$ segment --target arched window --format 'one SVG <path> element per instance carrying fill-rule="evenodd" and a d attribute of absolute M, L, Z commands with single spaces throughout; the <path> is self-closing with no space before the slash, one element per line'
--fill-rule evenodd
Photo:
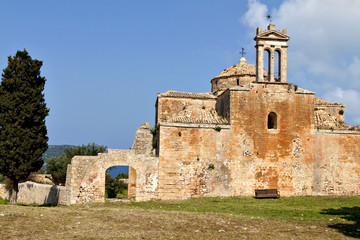
<path fill-rule="evenodd" d="M 274 63 L 274 69 L 275 67 L 274 72 L 275 70 L 274 75 L 275 81 L 281 81 L 281 54 L 280 50 L 275 50 Z"/>
<path fill-rule="evenodd" d="M 270 51 L 269 49 L 265 49 L 264 52 L 264 65 L 263 65 L 266 70 L 268 74 L 268 79 L 267 79 L 269 82 L 270 78 L 270 70 L 271 56 Z"/>
<path fill-rule="evenodd" d="M 273 112 L 270 112 L 268 116 L 268 129 L 277 129 L 277 114 Z"/>

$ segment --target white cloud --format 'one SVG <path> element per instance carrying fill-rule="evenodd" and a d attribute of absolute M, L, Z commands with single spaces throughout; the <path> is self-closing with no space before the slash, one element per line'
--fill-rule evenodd
<path fill-rule="evenodd" d="M 356 123 L 360 122 L 360 101 L 360 49 L 358 41 L 360 38 L 360 0 L 284 0 L 278 8 L 270 10 L 277 29 L 287 28 L 290 38 L 288 52 L 288 80 L 310 90 L 316 91 L 318 96 L 326 96 L 329 100 L 341 102 L 347 104 L 346 117 L 351 123 Z M 264 27 L 266 25 L 267 1 L 253 0 L 248 0 L 248 6 L 249 8 L 243 19 L 243 23 L 247 25 L 253 31 L 258 26 Z"/>
<path fill-rule="evenodd" d="M 265 27 L 267 25 L 266 16 L 267 12 L 268 14 L 268 9 L 266 5 L 261 3 L 256 0 L 249 0 L 248 3 L 248 7 L 249 9 L 244 16 L 242 20 L 243 22 L 247 24 L 252 28 L 256 28 L 259 26 Z"/>
<path fill-rule="evenodd" d="M 356 87 L 360 87 L 360 60 L 356 55 L 354 58 L 353 56 L 353 61 L 351 63 L 347 68 L 346 71 L 350 79 L 354 79 L 354 86 Z"/>

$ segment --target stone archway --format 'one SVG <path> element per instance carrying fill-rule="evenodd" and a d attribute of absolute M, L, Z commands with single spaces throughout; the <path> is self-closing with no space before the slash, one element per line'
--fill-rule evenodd
<path fill-rule="evenodd" d="M 101 153 L 96 156 L 75 156 L 72 161 L 68 166 L 67 173 L 66 186 L 68 193 L 68 203 L 73 204 L 89 202 L 105 202 L 105 181 L 106 171 L 109 167 L 119 165 L 129 166 L 129 169 L 136 173 L 131 194 L 135 196 L 135 201 L 144 201 L 158 198 L 157 197 L 158 173 L 158 157 L 151 157 L 152 141 L 152 135 L 149 130 L 148 124 L 144 125 L 137 130 L 133 146 L 131 150 L 121 149 L 111 149 L 106 153 Z"/>

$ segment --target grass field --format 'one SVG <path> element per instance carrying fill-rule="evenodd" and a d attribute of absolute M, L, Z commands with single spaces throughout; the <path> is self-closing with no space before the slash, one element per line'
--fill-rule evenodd
<path fill-rule="evenodd" d="M 155 201 L 134 203 L 112 202 L 67 206 L 50 207 L 40 206 L 8 205 L 6 201 L 0 200 L 0 222 L 1 226 L 0 239 L 351 239 L 360 238 L 360 197 L 295 197 L 275 199 L 261 199 L 232 197 L 230 198 L 203 198 L 180 201 Z"/>

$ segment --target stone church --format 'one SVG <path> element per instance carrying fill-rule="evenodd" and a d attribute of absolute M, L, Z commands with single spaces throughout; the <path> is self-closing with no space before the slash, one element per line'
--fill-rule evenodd
<path fill-rule="evenodd" d="M 144 124 L 137 130 L 132 149 L 112 149 L 97 156 L 76 156 L 68 167 L 66 186 L 68 192 L 67 201 L 71 204 L 105 200 L 105 173 L 109 167 L 117 165 L 129 166 L 129 197 L 135 197 L 136 201 L 143 201 L 155 199 L 182 199 L 211 196 L 254 196 L 254 189 L 277 188 L 282 196 L 328 195 L 358 195 L 360 191 L 360 128 L 344 125 L 345 105 L 328 102 L 316 97 L 314 93 L 287 82 L 287 43 L 289 39 L 286 29 L 279 31 L 272 22 L 266 29 L 257 28 L 255 37 L 256 47 L 256 65 L 248 64 L 243 56 L 238 63 L 226 69 L 211 80 L 211 92 L 199 93 L 168 91 L 157 95 L 156 106 L 156 127 L 150 131 L 148 122 Z"/>

